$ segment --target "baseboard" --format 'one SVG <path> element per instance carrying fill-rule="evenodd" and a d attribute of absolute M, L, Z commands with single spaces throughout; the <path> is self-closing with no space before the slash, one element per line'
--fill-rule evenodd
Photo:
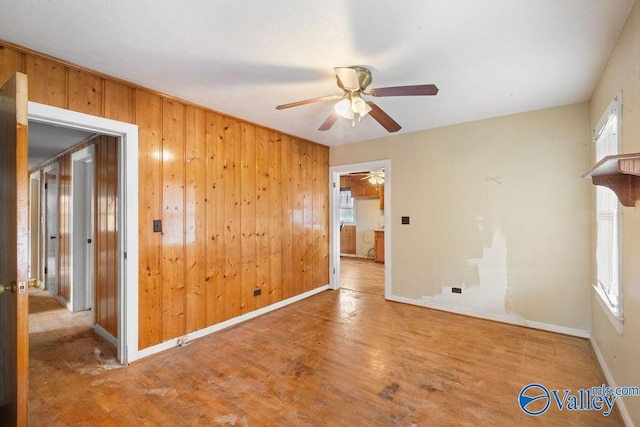
<path fill-rule="evenodd" d="M 71 303 L 65 299 L 57 295 L 53 295 L 53 298 L 60 303 L 70 311 L 74 311 L 72 309 Z"/>
<path fill-rule="evenodd" d="M 591 344 L 597 359 L 606 379 L 608 386 L 614 388 L 618 386 L 605 360 L 604 356 L 600 350 L 593 336 L 590 339 Z M 623 420 L 623 421 L 627 427 L 634 427 L 635 425 L 633 421 L 630 416 L 625 404 L 623 398 L 617 398 L 615 404 L 617 406 Z M 630 386 L 630 384 L 625 384 L 622 386 Z"/>
<path fill-rule="evenodd" d="M 112 345 L 117 348 L 118 346 L 118 342 L 116 338 L 112 335 L 105 329 L 99 325 L 97 324 L 93 324 L 92 328 L 100 337 Z"/>
<path fill-rule="evenodd" d="M 138 356 L 136 360 L 155 354 L 168 349 L 183 345 L 193 340 L 222 330 L 270 312 L 310 297 L 317 294 L 330 289 L 329 284 L 323 286 L 262 308 L 231 319 L 190 333 L 138 351 Z"/>
<path fill-rule="evenodd" d="M 350 258 L 369 259 L 374 259 L 372 258 L 368 258 L 367 256 L 356 254 L 348 254 L 342 253 L 341 252 L 340 257 Z"/>
<path fill-rule="evenodd" d="M 440 304 L 390 295 L 385 299 L 392 301 L 425 307 L 454 313 L 482 319 L 515 325 L 528 327 L 562 334 L 584 338 L 591 338 L 590 332 L 586 330 L 571 328 L 513 317 L 508 315 L 492 314 L 444 304 Z"/>

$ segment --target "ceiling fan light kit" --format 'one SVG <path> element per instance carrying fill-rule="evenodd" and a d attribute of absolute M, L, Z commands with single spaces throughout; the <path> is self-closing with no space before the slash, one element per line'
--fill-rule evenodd
<path fill-rule="evenodd" d="M 357 114 L 359 122 L 368 114 L 389 132 L 396 132 L 401 129 L 401 126 L 372 101 L 365 101 L 362 96 L 386 97 L 391 96 L 432 96 L 438 94 L 438 88 L 433 84 L 376 88 L 366 91 L 372 80 L 370 69 L 359 66 L 352 66 L 348 67 L 334 67 L 338 87 L 344 91 L 343 95 L 332 95 L 308 99 L 287 104 L 279 105 L 275 108 L 279 110 L 317 102 L 339 99 L 331 113 L 318 129 L 322 131 L 330 129 L 340 116 L 352 121 L 352 127 L 355 126 L 355 118 Z"/>

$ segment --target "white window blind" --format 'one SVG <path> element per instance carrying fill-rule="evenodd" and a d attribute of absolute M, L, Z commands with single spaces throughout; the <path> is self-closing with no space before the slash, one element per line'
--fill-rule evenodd
<path fill-rule="evenodd" d="M 596 209 L 597 231 L 596 246 L 597 284 L 606 298 L 609 306 L 613 313 L 617 315 L 621 314 L 620 301 L 620 205 L 616 196 L 613 191 L 605 187 L 596 186 Z M 619 154 L 620 105 L 619 98 L 622 94 L 618 94 L 609 106 L 595 131 L 596 149 L 596 162 L 606 156 Z"/>
<path fill-rule="evenodd" d="M 340 198 L 339 219 L 341 223 L 355 223 L 355 206 L 354 199 L 351 195 L 351 190 L 340 190 Z"/>

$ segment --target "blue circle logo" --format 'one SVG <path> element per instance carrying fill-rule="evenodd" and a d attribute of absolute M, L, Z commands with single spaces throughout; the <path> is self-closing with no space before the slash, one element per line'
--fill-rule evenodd
<path fill-rule="evenodd" d="M 549 391 L 544 385 L 533 383 L 524 387 L 519 394 L 518 400 L 520 408 L 527 414 L 533 416 L 537 416 L 546 412 L 550 405 L 551 401 L 551 397 Z"/>

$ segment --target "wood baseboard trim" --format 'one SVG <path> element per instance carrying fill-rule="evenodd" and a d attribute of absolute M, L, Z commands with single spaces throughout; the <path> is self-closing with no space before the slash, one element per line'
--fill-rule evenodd
<path fill-rule="evenodd" d="M 413 299 L 392 295 L 388 295 L 384 298 L 391 301 L 404 303 L 468 316 L 493 321 L 527 327 L 573 336 L 584 338 L 591 338 L 590 331 L 533 321 L 528 320 L 507 315 L 494 314 L 475 311 L 460 307 L 452 306 L 441 304 L 435 304 Z"/>
<path fill-rule="evenodd" d="M 190 333 L 138 351 L 136 360 L 141 359 L 168 349 L 184 345 L 191 341 L 222 330 L 278 309 L 288 305 L 305 299 L 322 292 L 330 289 L 329 285 L 327 284 L 306 292 L 251 312 Z"/>

